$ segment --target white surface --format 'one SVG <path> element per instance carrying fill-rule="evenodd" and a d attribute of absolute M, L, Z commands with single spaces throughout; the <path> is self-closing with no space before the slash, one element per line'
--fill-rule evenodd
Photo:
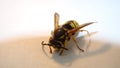
<path fill-rule="evenodd" d="M 120 64 L 119 58 L 120 60 L 120 53 L 119 55 L 120 49 L 120 47 L 118 47 L 119 44 L 111 43 L 107 41 L 98 40 L 92 39 L 91 45 L 90 45 L 88 53 L 80 53 L 78 49 L 76 48 L 72 42 L 67 44 L 69 45 L 69 51 L 65 51 L 63 54 L 63 56 L 59 56 L 58 53 L 56 53 L 50 54 L 49 51 L 48 47 L 46 45 L 43 50 L 42 47 L 40 44 L 40 43 L 42 40 L 47 41 L 48 39 L 48 37 L 42 36 L 30 37 L 30 35 L 27 39 L 27 37 L 17 38 L 13 40 L 9 41 L 6 41 L 2 43 L 0 43 L 0 67 L 3 68 L 50 68 L 48 67 L 55 68 L 89 68 L 120 68 L 119 62 Z M 81 37 L 80 39 L 81 39 L 80 43 L 81 47 L 84 46 L 86 46 L 87 43 L 85 42 L 88 40 L 83 40 L 85 39 Z M 82 48 L 82 49 L 86 50 L 83 48 Z"/>
<path fill-rule="evenodd" d="M 42 1 L 40 0 L 0 0 L 0 68 L 39 68 L 37 67 L 46 68 L 50 67 L 54 68 L 58 67 L 59 68 L 64 67 L 64 68 L 68 67 L 73 68 L 73 67 L 78 68 L 94 68 L 92 67 L 99 68 L 120 68 L 119 62 L 120 53 L 119 55 L 120 45 L 119 41 L 120 39 L 120 33 L 119 29 L 120 21 L 119 16 L 120 18 L 120 10 L 119 5 L 120 7 L 120 1 L 114 0 L 64 0 L 59 0 L 61 1 L 55 0 L 51 1 L 47 0 Z M 49 55 L 49 51 L 48 46 L 44 48 L 47 53 L 48 57 L 42 49 L 42 47 L 40 44 L 43 39 L 47 42 L 50 35 L 50 32 L 53 28 L 54 23 L 53 16 L 54 12 L 58 12 L 60 15 L 60 24 L 62 24 L 68 20 L 75 20 L 79 22 L 79 24 L 85 23 L 86 22 L 97 21 L 98 23 L 89 26 L 84 29 L 88 30 L 90 32 L 92 41 L 88 52 L 87 56 L 83 54 L 85 53 L 77 54 L 79 53 L 76 54 L 75 48 L 70 47 L 68 47 L 72 49 L 68 52 L 66 51 L 64 56 L 59 56 L 55 53 L 51 55 L 50 53 Z M 84 36 L 79 38 L 83 39 L 80 41 L 80 45 L 83 46 L 87 45 L 88 37 Z"/>

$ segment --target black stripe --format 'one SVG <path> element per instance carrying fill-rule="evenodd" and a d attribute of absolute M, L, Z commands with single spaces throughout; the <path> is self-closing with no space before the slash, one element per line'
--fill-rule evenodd
<path fill-rule="evenodd" d="M 74 22 L 72 21 L 68 21 L 67 23 L 63 25 L 63 28 L 65 28 L 69 30 L 69 29 L 73 29 L 70 24 Z"/>
<path fill-rule="evenodd" d="M 75 21 L 71 22 L 74 24 L 75 28 L 77 27 L 74 22 Z"/>

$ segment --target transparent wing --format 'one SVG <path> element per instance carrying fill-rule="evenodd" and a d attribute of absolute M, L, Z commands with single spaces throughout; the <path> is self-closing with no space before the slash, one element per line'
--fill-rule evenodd
<path fill-rule="evenodd" d="M 59 14 L 56 12 L 55 11 L 54 18 L 54 30 L 56 30 L 59 26 Z"/>

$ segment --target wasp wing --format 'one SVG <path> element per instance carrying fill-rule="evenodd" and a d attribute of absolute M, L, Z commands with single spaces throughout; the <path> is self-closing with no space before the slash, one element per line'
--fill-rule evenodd
<path fill-rule="evenodd" d="M 83 24 L 78 27 L 74 29 L 69 30 L 68 33 L 71 34 L 77 31 L 82 28 L 91 24 L 96 23 L 94 22 L 91 22 Z"/>
<path fill-rule="evenodd" d="M 55 31 L 58 27 L 59 29 L 59 15 L 56 11 L 54 14 L 54 29 Z"/>

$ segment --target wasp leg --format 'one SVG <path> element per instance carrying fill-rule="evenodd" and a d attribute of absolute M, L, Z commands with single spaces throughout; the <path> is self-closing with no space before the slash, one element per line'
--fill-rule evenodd
<path fill-rule="evenodd" d="M 75 38 L 73 37 L 75 36 L 71 36 L 72 40 L 75 42 L 76 46 L 80 51 L 84 52 L 84 50 L 80 48 Z"/>
<path fill-rule="evenodd" d="M 87 32 L 87 33 L 90 38 L 90 33 L 86 30 L 79 30 L 79 32 L 83 32 L 83 31 Z"/>
<path fill-rule="evenodd" d="M 80 30 L 77 28 L 70 30 L 67 32 L 69 37 L 71 37 L 74 42 L 75 42 L 76 46 L 80 51 L 84 52 L 84 50 L 80 48 L 76 40 L 72 34 Z"/>
<path fill-rule="evenodd" d="M 59 54 L 59 55 L 63 55 L 62 54 L 64 50 L 64 49 L 62 49 Z M 64 48 L 66 48 L 66 45 L 67 41 L 65 41 L 64 46 Z"/>
<path fill-rule="evenodd" d="M 52 54 L 52 50 L 50 45 L 49 47 L 51 55 Z"/>
<path fill-rule="evenodd" d="M 85 33 L 86 31 L 89 37 L 89 45 L 91 42 L 90 33 L 86 30 L 78 30 L 81 32 L 85 31 Z M 88 50 L 89 46 L 87 46 L 86 51 Z"/>
<path fill-rule="evenodd" d="M 62 49 L 59 54 L 59 55 L 63 55 L 62 54 L 64 50 L 65 49 Z"/>
<path fill-rule="evenodd" d="M 48 45 L 50 50 L 50 53 L 52 53 L 51 45 L 49 44 L 44 43 L 44 41 L 42 41 L 41 44 L 44 45 Z"/>

